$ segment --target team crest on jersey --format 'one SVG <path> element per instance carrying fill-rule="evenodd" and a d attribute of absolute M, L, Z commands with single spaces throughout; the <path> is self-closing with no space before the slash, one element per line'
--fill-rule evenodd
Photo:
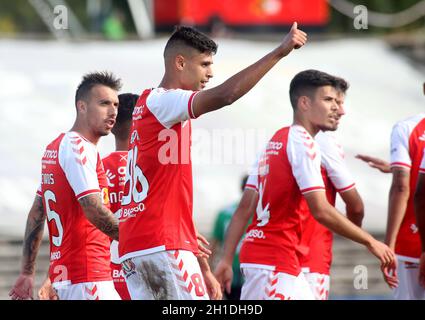
<path fill-rule="evenodd" d="M 109 203 L 109 193 L 107 188 L 102 188 L 102 195 L 103 203 L 104 205 L 108 205 Z"/>
<path fill-rule="evenodd" d="M 127 278 L 136 273 L 135 269 L 137 268 L 131 259 L 127 259 L 120 265 L 122 265 L 122 269 L 124 273 L 124 276 Z"/>

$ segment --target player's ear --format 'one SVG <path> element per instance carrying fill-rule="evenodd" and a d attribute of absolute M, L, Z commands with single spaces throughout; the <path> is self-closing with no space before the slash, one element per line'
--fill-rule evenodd
<path fill-rule="evenodd" d="M 310 99 L 306 96 L 300 96 L 298 99 L 297 107 L 299 110 L 304 112 L 307 111 L 310 105 Z"/>
<path fill-rule="evenodd" d="M 177 69 L 177 70 L 182 71 L 185 65 L 185 58 L 181 55 L 177 55 L 175 58 L 175 65 Z"/>
<path fill-rule="evenodd" d="M 78 100 L 76 104 L 77 113 L 85 113 L 87 110 L 87 106 L 86 102 L 82 100 Z"/>

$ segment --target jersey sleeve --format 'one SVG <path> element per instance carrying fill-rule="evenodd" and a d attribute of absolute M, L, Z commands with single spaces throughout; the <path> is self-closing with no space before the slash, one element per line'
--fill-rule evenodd
<path fill-rule="evenodd" d="M 259 159 L 258 157 L 252 166 L 251 166 L 246 184 L 245 185 L 245 189 L 250 189 L 254 190 L 258 192 L 258 167 Z"/>
<path fill-rule="evenodd" d="M 408 144 L 409 138 L 409 134 L 407 126 L 404 126 L 403 123 L 397 123 L 393 128 L 391 135 L 391 167 L 400 167 L 410 169 L 412 164 L 409 152 L 409 148 Z"/>
<path fill-rule="evenodd" d="M 321 154 L 319 146 L 315 141 L 305 130 L 297 126 L 290 129 L 288 140 L 287 151 L 288 159 L 292 168 L 292 171 L 302 195 L 303 194 L 316 191 L 326 191 L 321 173 Z"/>
<path fill-rule="evenodd" d="M 59 163 L 65 174 L 68 181 L 78 200 L 87 195 L 100 192 L 99 182 L 96 169 L 97 167 L 98 155 L 96 147 L 75 134 L 69 133 L 63 139 L 59 148 Z"/>
<path fill-rule="evenodd" d="M 173 90 L 164 90 L 160 88 L 153 90 L 147 99 L 147 105 L 149 109 L 163 126 L 169 129 L 170 128 L 177 123 L 190 119 L 194 119 L 196 118 L 193 112 L 193 108 L 192 104 L 194 96 L 199 92 L 195 91 L 191 91 L 179 89 Z"/>
<path fill-rule="evenodd" d="M 345 155 L 342 146 L 338 142 L 335 137 L 327 133 L 319 132 L 316 137 L 316 142 L 319 144 L 321 152 L 321 160 L 322 164 L 326 171 L 327 175 L 330 179 L 336 190 L 341 193 L 350 190 L 355 187 L 355 183 L 353 178 L 347 167 L 344 159 Z"/>

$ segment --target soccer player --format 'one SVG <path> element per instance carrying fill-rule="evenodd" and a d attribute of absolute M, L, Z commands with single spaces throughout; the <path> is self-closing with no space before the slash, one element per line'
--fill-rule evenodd
<path fill-rule="evenodd" d="M 391 137 L 391 162 L 392 182 L 389 194 L 389 202 L 387 228 L 385 241 L 390 248 L 394 248 L 397 256 L 397 273 L 399 280 L 398 284 L 393 282 L 391 278 L 384 277 L 391 288 L 393 288 L 393 292 L 395 299 L 425 299 L 425 289 L 419 285 L 418 276 L 419 261 L 421 254 L 421 243 L 416 222 L 414 208 L 414 195 L 418 180 L 418 174 L 425 144 L 425 139 L 423 139 L 423 133 L 425 130 L 425 114 L 422 113 L 399 122 L 393 127 Z"/>
<path fill-rule="evenodd" d="M 121 199 L 124 192 L 125 172 L 127 161 L 128 143 L 130 132 L 133 111 L 139 96 L 135 94 L 128 93 L 118 95 L 119 103 L 118 112 L 115 125 L 112 129 L 115 139 L 115 151 L 111 153 L 102 160 L 108 181 L 108 187 L 111 210 L 119 221 L 121 217 Z M 123 274 L 119 260 L 118 249 L 118 242 L 115 240 L 111 240 L 111 264 L 112 276 L 115 287 L 122 300 L 131 300 Z"/>
<path fill-rule="evenodd" d="M 279 46 L 258 61 L 230 78 L 222 84 L 209 90 L 203 90 L 212 76 L 213 55 L 217 50 L 216 43 L 203 34 L 192 28 L 181 26 L 177 28 L 168 41 L 164 51 L 165 73 L 159 87 L 143 91 L 134 110 L 128 157 L 127 172 L 124 196 L 122 200 L 122 218 L 119 225 L 120 229 L 119 251 L 129 291 L 133 299 L 220 299 L 222 293 L 219 285 L 211 271 L 205 258 L 196 258 L 197 251 L 196 233 L 192 217 L 192 169 L 190 155 L 191 127 L 190 120 L 233 103 L 245 94 L 277 63 L 294 49 L 303 46 L 306 41 L 306 34 L 294 24 Z"/>
<path fill-rule="evenodd" d="M 416 188 L 414 200 L 415 214 L 416 219 L 421 243 L 421 253 L 419 267 L 419 284 L 425 289 L 425 195 L 425 148 L 422 156 L 422 160 L 420 165 L 419 172 L 418 182 Z M 423 84 L 423 92 L 425 96 L 425 81 Z"/>
<path fill-rule="evenodd" d="M 25 235 L 21 272 L 9 294 L 12 299 L 33 299 L 35 261 L 42 238 L 46 218 L 48 223 L 50 246 L 50 265 L 49 274 L 51 282 L 60 300 L 80 300 L 119 299 L 111 277 L 110 260 L 110 238 L 118 240 L 118 222 L 108 207 L 107 180 L 96 146 L 100 138 L 110 133 L 116 119 L 118 104 L 117 92 L 122 83 L 109 72 L 85 74 L 76 92 L 75 100 L 77 115 L 74 125 L 69 132 L 62 133 L 48 145 L 42 158 L 41 184 L 29 213 Z"/>
<path fill-rule="evenodd" d="M 364 211 L 363 202 L 355 186 L 354 180 L 344 161 L 344 152 L 342 146 L 337 142 L 336 137 L 331 134 L 332 131 L 337 130 L 338 122 L 336 126 L 328 131 L 321 131 L 314 137 L 320 148 L 322 157 L 322 174 L 328 200 L 331 205 L 335 207 L 336 195 L 338 192 L 346 206 L 346 210 L 347 218 L 359 227 L 361 227 Z M 309 247 L 309 253 L 301 257 L 300 262 L 306 278 L 314 295 L 316 300 L 324 300 L 328 299 L 330 290 L 330 270 L 332 262 L 332 253 L 333 235 L 331 231 L 323 225 L 312 219 L 314 225 Z M 343 79 L 338 79 L 336 104 L 338 104 L 338 115 L 340 119 L 345 114 L 344 105 L 345 94 L 349 84 Z"/>
<path fill-rule="evenodd" d="M 234 246 L 235 238 L 241 235 L 240 227 L 252 209 L 256 207 L 256 218 L 248 229 L 241 251 L 240 257 L 242 270 L 246 280 L 242 290 L 241 299 L 309 299 L 315 298 L 303 273 L 300 261 L 308 252 L 315 224 L 311 215 L 320 223 L 332 231 L 364 245 L 376 256 L 380 259 L 382 268 L 386 269 L 391 266 L 395 259 L 392 251 L 339 213 L 328 201 L 321 171 L 321 150 L 313 137 L 320 131 L 334 130 L 339 123 L 338 88 L 339 79 L 322 72 L 314 70 L 307 70 L 296 75 L 291 82 L 290 91 L 291 104 L 294 110 L 294 121 L 292 126 L 282 128 L 274 134 L 258 163 L 257 174 L 251 175 L 247 186 L 257 187 L 258 193 L 254 190 L 246 190 L 241 200 L 241 213 L 236 212 L 228 229 L 229 245 Z M 225 279 L 229 273 L 227 255 L 224 262 L 217 267 L 217 275 L 222 273 Z M 250 183 L 255 176 L 258 181 Z"/>

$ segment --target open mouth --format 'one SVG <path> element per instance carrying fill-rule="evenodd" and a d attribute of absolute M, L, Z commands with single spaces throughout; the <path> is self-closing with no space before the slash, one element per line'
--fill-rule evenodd
<path fill-rule="evenodd" d="M 114 126 L 115 122 L 115 120 L 111 119 L 109 120 L 107 120 L 106 123 L 108 126 L 112 128 Z"/>

